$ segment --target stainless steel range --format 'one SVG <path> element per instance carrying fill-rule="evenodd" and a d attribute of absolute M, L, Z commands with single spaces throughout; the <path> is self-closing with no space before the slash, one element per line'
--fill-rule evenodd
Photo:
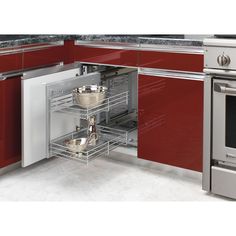
<path fill-rule="evenodd" d="M 204 145 L 203 178 L 203 189 L 210 192 L 236 199 L 236 39 L 226 39 L 212 38 L 204 40 L 205 53 L 204 54 L 204 71 L 206 75 L 204 82 Z"/>

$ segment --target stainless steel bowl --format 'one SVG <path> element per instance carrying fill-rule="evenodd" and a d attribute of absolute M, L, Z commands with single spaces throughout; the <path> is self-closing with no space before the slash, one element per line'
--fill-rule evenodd
<path fill-rule="evenodd" d="M 104 99 L 106 98 L 107 88 L 103 86 L 93 85 L 87 85 L 75 89 L 74 88 L 73 93 L 75 101 L 80 107 L 85 108 L 91 108 L 99 105 L 103 103 Z"/>
<path fill-rule="evenodd" d="M 67 140 L 66 139 L 65 144 L 68 148 L 68 150 L 72 152 L 78 154 L 76 153 L 80 153 L 82 152 L 87 148 L 88 142 L 88 138 L 79 138 L 75 139 Z"/>

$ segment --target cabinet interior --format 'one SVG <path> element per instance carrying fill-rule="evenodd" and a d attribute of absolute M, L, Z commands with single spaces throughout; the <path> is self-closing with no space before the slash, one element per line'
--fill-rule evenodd
<path fill-rule="evenodd" d="M 80 74 L 75 78 L 67 79 L 58 83 L 49 83 L 47 86 L 47 112 L 48 116 L 47 121 L 48 129 L 48 157 L 57 156 L 81 161 L 87 163 L 93 159 L 102 155 L 109 155 L 110 150 L 118 150 L 119 147 L 137 150 L 137 125 L 138 121 L 137 116 L 138 102 L 137 95 L 137 69 L 106 66 L 101 66 L 85 64 L 80 64 Z M 99 85 L 107 87 L 107 95 L 105 101 L 100 105 L 91 109 L 84 109 L 74 104 L 72 92 L 74 88 L 93 84 Z M 88 119 L 93 116 L 96 118 L 96 129 L 99 137 L 95 145 L 88 145 L 84 151 L 79 153 L 71 153 L 65 145 L 65 141 L 85 137 L 87 136 L 88 126 Z"/>

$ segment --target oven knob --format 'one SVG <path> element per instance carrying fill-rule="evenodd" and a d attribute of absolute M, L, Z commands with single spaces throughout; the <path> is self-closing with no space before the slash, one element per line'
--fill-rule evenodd
<path fill-rule="evenodd" d="M 221 55 L 220 54 L 217 58 L 217 61 L 220 66 L 226 66 L 230 64 L 230 57 L 227 55 L 223 55 L 225 54 Z"/>

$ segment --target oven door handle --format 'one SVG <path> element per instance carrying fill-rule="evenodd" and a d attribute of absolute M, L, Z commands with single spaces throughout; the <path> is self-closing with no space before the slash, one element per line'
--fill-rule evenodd
<path fill-rule="evenodd" d="M 231 88 L 228 84 L 224 83 L 215 83 L 214 86 L 214 91 L 221 93 L 231 94 L 236 95 L 236 88 L 232 87 Z"/>

